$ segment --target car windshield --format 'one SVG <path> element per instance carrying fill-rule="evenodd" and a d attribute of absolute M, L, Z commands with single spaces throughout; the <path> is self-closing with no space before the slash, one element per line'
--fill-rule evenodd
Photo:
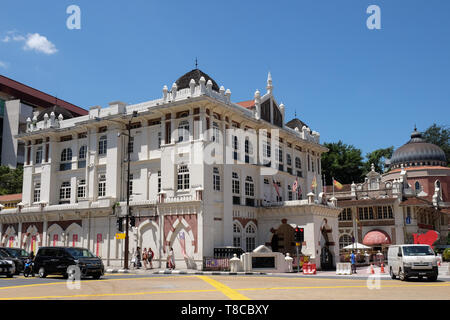
<path fill-rule="evenodd" d="M 0 249 L 0 257 L 3 258 L 11 258 L 11 256 L 6 250 L 2 249 Z"/>
<path fill-rule="evenodd" d="M 69 249 L 65 249 L 69 252 L 69 254 L 75 258 L 88 258 L 95 257 L 90 251 L 86 249 L 74 248 L 67 248 Z"/>
<path fill-rule="evenodd" d="M 428 246 L 407 246 L 402 248 L 405 256 L 419 256 L 434 255 L 434 253 L 432 249 Z"/>
<path fill-rule="evenodd" d="M 17 258 L 25 256 L 29 256 L 29 255 L 25 250 L 21 249 L 6 249 L 9 254 L 14 257 L 18 257 Z"/>

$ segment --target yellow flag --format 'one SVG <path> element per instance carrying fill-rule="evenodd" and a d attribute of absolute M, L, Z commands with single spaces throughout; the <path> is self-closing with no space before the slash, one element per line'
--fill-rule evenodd
<path fill-rule="evenodd" d="M 336 180 L 333 180 L 334 186 L 339 190 L 341 190 L 343 187 L 343 185 Z"/>
<path fill-rule="evenodd" d="M 315 175 L 312 181 L 311 188 L 314 189 L 317 187 L 317 180 Z"/>

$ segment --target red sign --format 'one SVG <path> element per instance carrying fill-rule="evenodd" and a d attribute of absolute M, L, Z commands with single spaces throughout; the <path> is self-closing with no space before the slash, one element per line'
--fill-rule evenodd
<path fill-rule="evenodd" d="M 100 245 L 102 241 L 102 234 L 97 234 L 96 252 L 96 255 L 99 256 L 100 249 Z"/>
<path fill-rule="evenodd" d="M 73 234 L 73 247 L 75 247 L 77 242 L 78 242 L 78 234 Z"/>

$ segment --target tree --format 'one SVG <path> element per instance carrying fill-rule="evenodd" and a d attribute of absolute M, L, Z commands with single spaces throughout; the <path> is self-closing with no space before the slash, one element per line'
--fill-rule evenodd
<path fill-rule="evenodd" d="M 16 169 L 12 169 L 7 166 L 0 166 L 0 195 L 22 193 L 23 173 L 23 167 L 19 167 Z"/>
<path fill-rule="evenodd" d="M 392 145 L 391 147 L 382 149 L 378 149 L 372 152 L 366 154 L 366 158 L 367 160 L 364 164 L 364 175 L 371 171 L 371 165 L 374 164 L 375 170 L 376 172 L 383 173 L 385 169 L 385 160 L 391 158 L 393 153 L 394 148 Z"/>
<path fill-rule="evenodd" d="M 440 147 L 444 152 L 447 160 L 447 164 L 450 168 L 450 131 L 447 126 L 439 126 L 434 123 L 434 124 L 427 129 L 422 135 L 425 141 L 436 145 Z"/>
<path fill-rule="evenodd" d="M 330 150 L 328 152 L 323 154 L 321 162 L 322 166 L 322 171 L 326 178 L 326 184 L 331 186 L 333 177 L 342 184 L 351 184 L 353 181 L 358 182 L 362 179 L 364 165 L 362 159 L 361 150 L 354 147 L 354 146 L 345 144 L 341 141 L 334 143 L 324 143 L 324 146 Z"/>

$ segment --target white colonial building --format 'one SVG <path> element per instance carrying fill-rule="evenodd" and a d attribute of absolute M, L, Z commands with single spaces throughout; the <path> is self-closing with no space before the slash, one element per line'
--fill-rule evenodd
<path fill-rule="evenodd" d="M 130 152 L 130 203 L 132 215 L 136 218 L 135 227 L 130 228 L 130 249 L 151 247 L 155 253 L 156 266 L 164 265 L 169 248 L 173 246 L 178 267 L 201 268 L 204 257 L 211 257 L 215 247 L 237 246 L 249 252 L 261 244 L 271 243 L 271 227 L 278 231 L 280 252 L 293 252 L 293 225 L 305 227 L 305 244 L 302 252 L 320 267 L 322 254 L 329 252 L 334 262 L 338 254 L 338 216 L 340 209 L 322 199 L 320 157 L 327 149 L 320 145 L 319 133 L 312 131 L 298 119 L 285 125 L 284 105 L 278 103 L 273 94 L 272 80 L 269 73 L 266 94 L 255 91 L 254 100 L 238 103 L 231 102 L 231 93 L 200 70 L 194 69 L 177 80 L 170 89 L 164 86 L 161 98 L 133 105 L 113 101 L 107 108 L 91 107 L 88 115 L 70 119 L 54 113 L 44 114 L 42 121 L 27 120 L 27 133 L 17 136 L 26 146 L 22 203 L 17 208 L 0 210 L 0 233 L 1 245 L 20 247 L 35 251 L 40 246 L 80 246 L 88 248 L 103 259 L 107 265 L 118 266 L 123 265 L 124 240 L 116 239 L 117 218 L 126 214 L 127 148 Z M 292 187 L 297 178 L 302 192 L 293 192 Z M 131 139 L 127 135 L 127 124 L 131 122 Z M 312 181 L 317 181 L 317 186 L 311 190 Z"/>

